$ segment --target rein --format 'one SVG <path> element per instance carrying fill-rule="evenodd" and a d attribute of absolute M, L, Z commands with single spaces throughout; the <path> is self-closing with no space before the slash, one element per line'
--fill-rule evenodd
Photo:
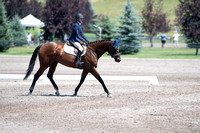
<path fill-rule="evenodd" d="M 90 46 L 99 51 L 103 53 L 104 53 L 106 52 L 92 45 L 90 45 Z M 112 54 L 111 56 L 107 51 L 107 55 L 110 55 L 112 58 Z M 87 46 L 89 45 L 88 43 Z"/>
<path fill-rule="evenodd" d="M 113 58 L 120 56 L 120 53 L 114 54 L 115 55 L 110 55 L 108 51 L 107 54 L 108 55 L 109 55 Z M 90 45 L 90 46 L 99 51 L 103 53 L 104 53 L 106 52 L 92 45 Z M 85 44 L 88 46 L 90 44 Z M 111 43 L 112 43 L 112 42 L 111 41 Z"/>
<path fill-rule="evenodd" d="M 103 53 L 104 52 L 106 52 L 92 45 L 90 45 L 90 46 L 99 51 Z M 89 45 L 88 43 L 87 46 Z"/>

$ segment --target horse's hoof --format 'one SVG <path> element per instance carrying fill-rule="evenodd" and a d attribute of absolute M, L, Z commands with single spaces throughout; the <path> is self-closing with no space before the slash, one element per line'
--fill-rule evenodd
<path fill-rule="evenodd" d="M 108 98 L 112 98 L 113 97 L 112 94 L 108 94 L 107 96 Z"/>
<path fill-rule="evenodd" d="M 31 96 L 32 94 L 30 91 L 27 95 L 27 96 Z"/>
<path fill-rule="evenodd" d="M 77 95 L 78 94 L 73 94 L 72 97 L 76 97 Z"/>
<path fill-rule="evenodd" d="M 58 92 L 54 93 L 57 95 L 55 96 L 60 96 L 60 93 Z"/>

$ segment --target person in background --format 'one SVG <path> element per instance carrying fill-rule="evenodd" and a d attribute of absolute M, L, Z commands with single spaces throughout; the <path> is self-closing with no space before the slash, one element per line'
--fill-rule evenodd
<path fill-rule="evenodd" d="M 64 34 L 64 43 L 68 42 L 67 41 L 67 37 L 68 38 L 67 34 Z"/>
<path fill-rule="evenodd" d="M 28 44 L 28 48 L 29 48 L 31 43 L 32 43 L 32 35 L 29 31 L 27 35 L 26 34 L 26 39 Z"/>
<path fill-rule="evenodd" d="M 44 41 L 44 30 L 42 28 L 39 35 L 39 41 L 42 42 Z"/>
<path fill-rule="evenodd" d="M 176 32 L 178 31 L 175 31 L 173 36 L 173 40 L 175 47 L 179 48 L 177 47 L 179 47 L 178 40 L 180 35 Z"/>
<path fill-rule="evenodd" d="M 34 35 L 33 40 L 33 44 L 36 45 L 36 35 Z"/>
<path fill-rule="evenodd" d="M 161 39 L 162 47 L 163 49 L 166 42 L 166 36 L 163 32 L 161 35 Z"/>

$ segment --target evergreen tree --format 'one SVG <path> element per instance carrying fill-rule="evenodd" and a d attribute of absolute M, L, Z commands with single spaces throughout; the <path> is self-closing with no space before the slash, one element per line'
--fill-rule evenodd
<path fill-rule="evenodd" d="M 26 34 L 25 31 L 25 27 L 20 23 L 20 19 L 18 15 L 15 15 L 12 20 L 10 24 L 11 24 L 12 34 L 15 46 L 20 46 L 26 43 L 26 39 L 25 38 Z"/>
<path fill-rule="evenodd" d="M 96 40 L 100 39 L 99 36 L 99 29 L 96 27 L 94 26 L 99 26 L 100 23 L 99 14 L 98 15 L 92 7 L 93 15 L 91 19 L 91 23 L 89 25 L 89 32 L 91 33 L 95 33 L 96 35 Z"/>
<path fill-rule="evenodd" d="M 1 0 L 0 1 L 0 51 L 2 51 L 6 50 L 10 48 L 12 43 L 12 35 L 10 31 L 10 27 L 9 22 L 6 16 L 6 11 L 4 5 L 5 4 L 1 2 Z"/>
<path fill-rule="evenodd" d="M 118 30 L 116 36 L 120 38 L 121 38 L 122 41 L 120 47 L 120 52 L 123 54 L 128 54 L 135 53 L 139 52 L 140 46 L 140 41 L 139 36 L 142 35 L 141 24 L 141 19 L 138 17 L 136 12 L 134 8 L 130 2 L 131 1 L 127 0 L 127 5 L 126 3 L 125 8 L 123 12 L 123 16 L 120 17 L 120 22 L 121 24 L 118 28 Z"/>
<path fill-rule="evenodd" d="M 113 39 L 114 29 L 113 31 L 114 26 L 113 25 L 110 21 L 108 16 L 103 16 L 100 24 L 99 24 L 102 29 L 102 39 L 106 40 L 110 40 Z"/>

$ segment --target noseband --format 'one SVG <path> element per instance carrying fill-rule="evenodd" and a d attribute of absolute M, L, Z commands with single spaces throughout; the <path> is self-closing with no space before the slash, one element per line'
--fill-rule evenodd
<path fill-rule="evenodd" d="M 111 56 L 113 58 L 121 56 L 120 55 L 120 53 L 116 53 L 118 54 L 115 54 Z"/>
<path fill-rule="evenodd" d="M 117 54 L 111 55 L 112 59 L 113 58 L 119 57 L 120 55 L 119 50 L 112 46 L 111 45 L 112 49 L 113 50 L 116 52 L 113 52 Z M 119 53 L 116 53 L 117 52 Z"/>

